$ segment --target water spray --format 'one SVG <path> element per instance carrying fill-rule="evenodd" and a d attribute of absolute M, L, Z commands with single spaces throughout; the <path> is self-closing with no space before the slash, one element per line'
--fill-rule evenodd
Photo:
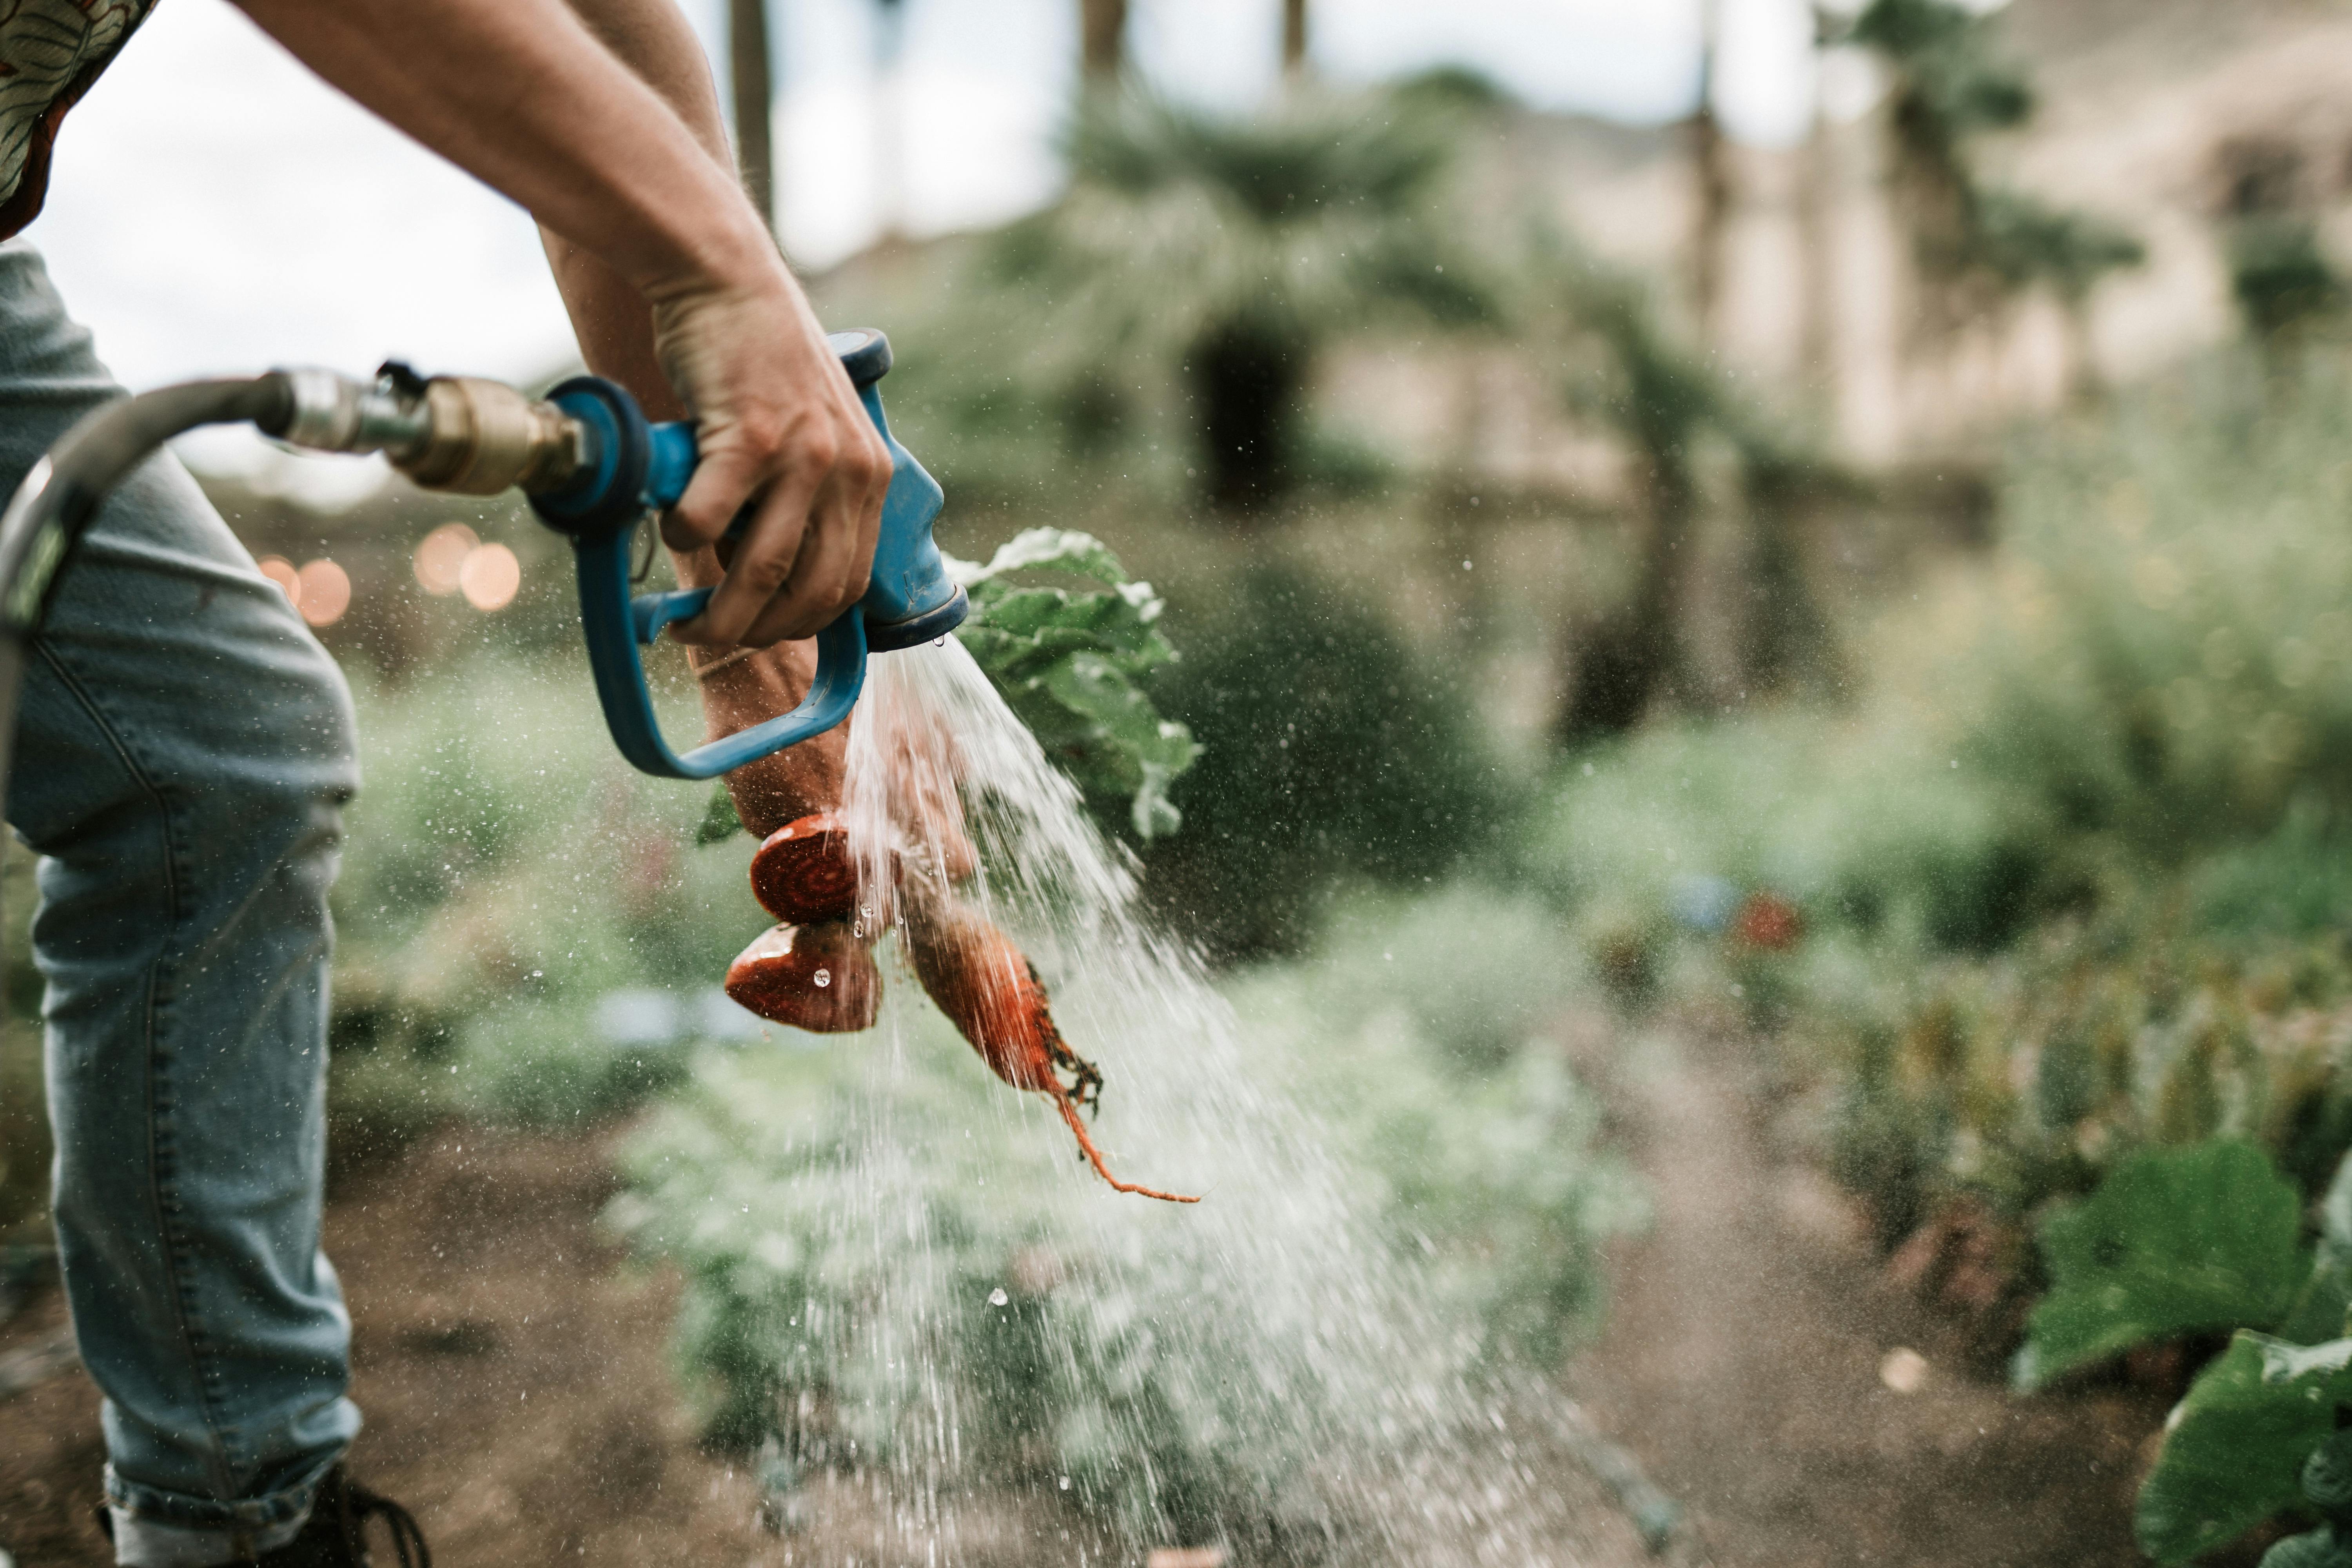
<path fill-rule="evenodd" d="M 863 329 L 829 337 L 893 463 L 867 593 L 817 636 L 818 667 L 806 699 L 792 711 L 680 754 L 662 736 L 638 649 L 705 606 L 710 589 L 632 595 L 631 562 L 637 528 L 683 496 L 698 458 L 691 423 L 649 423 L 626 390 L 602 376 L 574 376 L 540 399 L 487 378 L 419 375 L 404 364 L 388 363 L 369 382 L 319 369 L 276 370 L 253 379 L 198 382 L 159 389 L 111 404 L 81 419 L 34 466 L 0 517 L 0 784 L 6 778 L 26 649 L 39 629 L 58 575 L 110 489 L 170 438 L 202 426 L 245 423 L 295 447 L 338 454 L 382 453 L 424 489 L 478 496 L 521 489 L 538 517 L 573 544 L 585 647 L 610 733 L 626 760 L 648 774 L 707 780 L 834 729 L 846 718 L 863 688 L 867 654 L 911 647 L 948 634 L 969 612 L 966 593 L 949 577 L 931 532 L 944 496 L 938 483 L 891 435 L 877 387 L 892 363 L 883 333 Z M 749 509 L 728 530 L 731 538 L 749 523 Z"/>

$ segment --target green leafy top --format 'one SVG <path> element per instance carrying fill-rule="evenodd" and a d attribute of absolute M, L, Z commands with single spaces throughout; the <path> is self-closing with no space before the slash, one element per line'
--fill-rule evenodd
<path fill-rule="evenodd" d="M 1144 673 L 1178 657 L 1155 626 L 1165 605 L 1148 583 L 1130 580 L 1115 555 L 1091 534 L 1039 527 L 1023 531 L 1001 546 L 985 565 L 947 558 L 949 572 L 971 594 L 971 612 L 957 634 L 1005 701 L 1055 761 L 1090 795 L 1128 798 L 1134 829 L 1145 840 L 1176 831 L 1181 816 L 1166 794 L 1170 784 L 1190 767 L 1202 751 L 1184 725 L 1162 719 L 1139 683 Z M 721 843 L 741 827 L 723 783 L 714 792 L 694 843 Z M 1076 593 L 1055 588 L 1013 586 L 1007 579 L 1011 574 L 1044 570 L 1094 579 L 1108 591 Z"/>
<path fill-rule="evenodd" d="M 2032 1315 L 2029 1341 L 2016 1361 L 2015 1380 L 2027 1389 L 2137 1344 L 2198 1331 L 2278 1328 L 2294 1309 L 2311 1268 L 2301 1237 L 2300 1204 L 2294 1186 L 2277 1173 L 2261 1150 L 2239 1140 L 2215 1140 L 2189 1148 L 2143 1151 L 2121 1162 L 2091 1198 L 2053 1212 L 2042 1226 L 2042 1247 L 2053 1278 L 2052 1289 Z"/>
<path fill-rule="evenodd" d="M 950 570 L 971 594 L 972 612 L 957 635 L 1018 717 L 1032 730 L 1046 752 L 1089 795 L 1128 798 L 1134 829 L 1145 840 L 1174 831 L 1181 818 L 1166 794 L 1171 782 L 1192 765 L 1201 752 L 1185 725 L 1163 720 L 1139 683 L 1147 672 L 1177 658 L 1156 625 L 1164 605 L 1148 583 L 1130 580 L 1112 552 L 1088 533 L 1042 527 L 1025 531 L 1006 542 L 985 565 L 950 560 Z M 1043 569 L 1104 583 L 1108 591 L 1084 592 L 1013 584 L 1011 574 Z"/>

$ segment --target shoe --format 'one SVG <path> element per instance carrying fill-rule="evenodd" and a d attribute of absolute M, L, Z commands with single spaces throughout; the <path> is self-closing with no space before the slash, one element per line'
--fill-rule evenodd
<path fill-rule="evenodd" d="M 385 1521 L 401 1568 L 431 1568 L 431 1553 L 413 1516 L 401 1505 L 350 1479 L 339 1462 L 322 1479 L 314 1495 L 311 1512 L 297 1534 L 285 1544 L 260 1556 L 237 1559 L 231 1568 L 373 1568 L 365 1536 L 368 1520 L 381 1515 Z M 110 1543 L 115 1539 L 111 1510 L 102 1500 L 93 1508 L 99 1527 Z"/>
<path fill-rule="evenodd" d="M 340 1462 L 326 1474 L 315 1495 L 310 1516 L 292 1541 L 257 1558 L 257 1568 L 373 1568 L 366 1535 L 370 1519 L 383 1519 L 401 1568 L 431 1568 L 431 1552 L 414 1517 L 401 1505 L 350 1479 Z"/>

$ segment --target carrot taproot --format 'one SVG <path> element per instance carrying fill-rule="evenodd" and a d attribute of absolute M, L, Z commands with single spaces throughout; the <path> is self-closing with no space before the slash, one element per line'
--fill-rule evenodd
<path fill-rule="evenodd" d="M 754 854 L 750 874 L 754 895 L 771 915 L 788 925 L 807 925 L 848 919 L 856 909 L 858 876 L 845 825 L 831 813 L 816 813 L 798 819 L 772 833 Z"/>
<path fill-rule="evenodd" d="M 1010 936 L 968 907 L 950 900 L 925 903 L 908 926 L 908 956 L 926 991 L 1001 1079 L 1018 1089 L 1043 1093 L 1051 1099 L 1097 1173 L 1115 1190 L 1175 1203 L 1196 1203 L 1201 1199 L 1123 1182 L 1114 1176 L 1078 1114 L 1080 1107 L 1098 1102 L 1103 1079 L 1098 1069 L 1069 1047 L 1052 1019 L 1046 990 L 1026 956 Z"/>
<path fill-rule="evenodd" d="M 759 1016 L 815 1033 L 856 1032 L 873 1026 L 878 1009 L 881 977 L 871 954 L 847 924 L 835 921 L 809 925 L 779 924 L 759 937 L 730 963 L 724 984 L 729 997 Z"/>

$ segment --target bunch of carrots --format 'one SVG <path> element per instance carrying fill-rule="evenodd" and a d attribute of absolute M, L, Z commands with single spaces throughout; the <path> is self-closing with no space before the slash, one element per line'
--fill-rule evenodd
<path fill-rule="evenodd" d="M 1078 1114 L 1081 1108 L 1099 1102 L 1101 1072 L 1068 1047 L 1054 1023 L 1045 989 L 1025 954 L 1010 936 L 956 896 L 943 877 L 904 871 L 894 856 L 890 887 L 866 895 L 898 902 L 905 952 L 921 985 L 1001 1079 L 1017 1089 L 1045 1094 L 1052 1100 L 1096 1172 L 1113 1188 L 1173 1203 L 1200 1201 L 1116 1179 Z M 858 866 L 844 823 L 828 812 L 789 822 L 762 841 L 750 875 L 755 897 L 780 923 L 753 942 L 730 966 L 725 987 L 733 1000 L 762 1017 L 821 1034 L 868 1028 L 877 1015 L 882 981 L 870 947 L 890 918 L 887 908 L 860 919 Z"/>

